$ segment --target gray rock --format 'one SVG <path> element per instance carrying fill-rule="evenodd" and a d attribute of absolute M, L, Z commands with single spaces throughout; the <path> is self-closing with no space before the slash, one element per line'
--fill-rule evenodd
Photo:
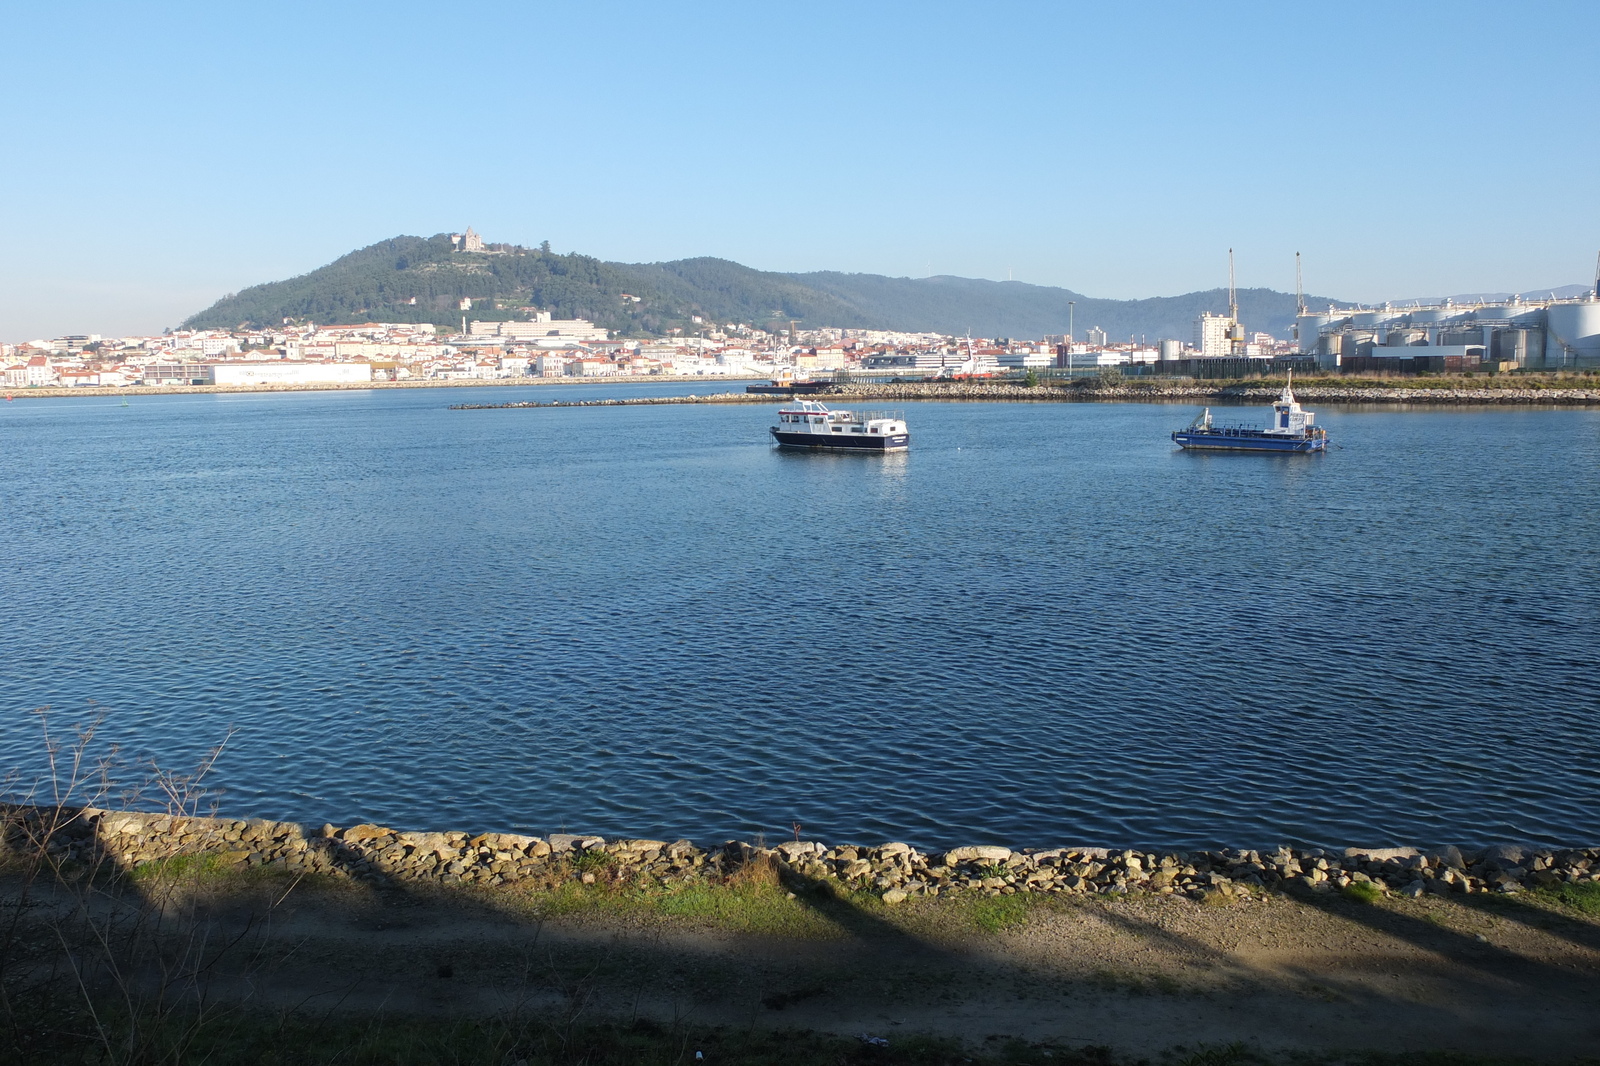
<path fill-rule="evenodd" d="M 1012 849 L 996 846 L 967 846 L 953 849 L 945 853 L 943 861 L 949 865 L 976 861 L 988 863 L 1002 863 L 1012 856 Z"/>
<path fill-rule="evenodd" d="M 1467 863 L 1466 858 L 1459 849 L 1451 844 L 1429 852 L 1427 856 L 1439 865 L 1460 870 L 1465 870 Z"/>
<path fill-rule="evenodd" d="M 642 839 L 625 839 L 616 841 L 607 846 L 607 850 L 619 853 L 640 853 L 659 852 L 669 845 L 665 841 Z"/>
<path fill-rule="evenodd" d="M 1529 849 L 1519 845 L 1509 844 L 1498 844 L 1485 849 L 1480 857 L 1480 861 L 1499 863 L 1502 867 L 1519 865 L 1529 854 Z"/>
<path fill-rule="evenodd" d="M 605 842 L 603 837 L 588 835 L 562 834 L 551 834 L 548 838 L 548 843 L 552 852 L 560 853 L 576 849 L 587 850 L 604 846 Z"/>
<path fill-rule="evenodd" d="M 1411 847 L 1394 847 L 1369 849 L 1357 848 L 1348 848 L 1342 853 L 1345 858 L 1368 862 L 1402 861 L 1417 857 L 1421 854 L 1418 849 Z"/>

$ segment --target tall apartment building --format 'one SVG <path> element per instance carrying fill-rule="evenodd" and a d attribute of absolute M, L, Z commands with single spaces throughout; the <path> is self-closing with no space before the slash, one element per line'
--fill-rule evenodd
<path fill-rule="evenodd" d="M 1227 315 L 1204 312 L 1195 320 L 1194 345 L 1201 357 L 1226 357 L 1234 354 L 1233 337 L 1236 326 L 1234 319 Z"/>

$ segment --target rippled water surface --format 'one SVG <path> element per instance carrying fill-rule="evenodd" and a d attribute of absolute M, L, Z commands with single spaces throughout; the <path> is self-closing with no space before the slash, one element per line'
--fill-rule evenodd
<path fill-rule="evenodd" d="M 236 727 L 216 770 L 224 812 L 432 828 L 520 828 L 707 840 L 737 835 L 867 841 L 1148 844 L 1596 842 L 1600 833 L 1600 411 L 1326 409 L 1318 415 L 1340 447 L 1323 457 L 1175 453 L 1166 435 L 1194 415 L 1186 405 L 920 404 L 907 408 L 915 450 L 893 457 L 778 453 L 766 438 L 773 406 L 448 411 L 450 402 L 601 395 L 595 388 L 443 390 L 29 401 L 1 404 L 0 767 L 40 768 L 35 707 L 50 704 L 60 725 L 104 712 L 105 733 L 131 756 L 183 767 Z"/>

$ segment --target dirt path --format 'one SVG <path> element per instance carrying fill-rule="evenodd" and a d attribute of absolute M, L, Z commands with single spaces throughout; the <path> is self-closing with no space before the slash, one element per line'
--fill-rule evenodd
<path fill-rule="evenodd" d="M 1557 1059 L 1592 1053 L 1600 1043 L 1600 925 L 1534 904 L 1502 899 L 1471 903 L 1437 897 L 1366 905 L 1340 900 L 1307 903 L 1286 898 L 1212 906 L 1171 898 L 1038 908 L 1013 928 L 991 933 L 962 924 L 936 903 L 867 911 L 834 910 L 835 932 L 803 940 L 737 933 L 651 916 L 572 916 L 544 921 L 519 916 L 516 907 L 477 900 L 307 894 L 287 900 L 272 916 L 270 963 L 233 975 L 231 987 L 273 1004 L 300 1008 L 452 1013 L 533 1010 L 885 1036 L 918 1031 L 983 1041 L 1012 1036 L 1061 1044 L 1108 1046 L 1125 1055 L 1148 1056 L 1179 1045 L 1241 1041 L 1269 1052 L 1302 1049 L 1453 1050 Z M 234 908 L 225 921 L 242 923 L 245 912 Z"/>

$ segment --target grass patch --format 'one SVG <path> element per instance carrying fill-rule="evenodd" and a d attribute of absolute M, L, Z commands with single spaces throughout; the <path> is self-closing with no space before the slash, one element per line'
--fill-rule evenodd
<path fill-rule="evenodd" d="M 617 865 L 617 860 L 615 856 L 606 852 L 598 850 L 585 850 L 569 856 L 567 862 L 571 869 L 579 873 L 589 872 L 598 874 L 608 870 Z"/>
<path fill-rule="evenodd" d="M 781 884 L 731 880 L 724 882 L 645 882 L 588 885 L 569 883 L 527 897 L 527 908 L 540 918 L 566 917 L 625 918 L 657 917 L 697 925 L 709 925 L 741 932 L 812 939 L 839 935 L 838 925 L 790 894 Z"/>
<path fill-rule="evenodd" d="M 977 929 L 987 932 L 996 933 L 1025 924 L 1034 911 L 1047 903 L 1046 899 L 1037 894 L 1020 892 L 1012 895 L 987 896 L 977 895 L 961 899 L 958 904 L 968 922 Z"/>
<path fill-rule="evenodd" d="M 127 871 L 128 878 L 135 883 L 146 883 L 154 881 L 206 881 L 230 877 L 240 872 L 240 868 L 233 862 L 216 853 L 180 854 L 137 864 Z"/>
<path fill-rule="evenodd" d="M 1371 882 L 1361 882 L 1357 881 L 1344 886 L 1340 893 L 1344 899 L 1363 904 L 1373 904 L 1379 901 L 1384 895 L 1383 890 Z"/>
<path fill-rule="evenodd" d="M 1593 917 L 1600 917 L 1600 882 L 1591 881 L 1575 884 L 1563 884 L 1544 887 L 1536 890 L 1540 894 L 1582 914 Z"/>

